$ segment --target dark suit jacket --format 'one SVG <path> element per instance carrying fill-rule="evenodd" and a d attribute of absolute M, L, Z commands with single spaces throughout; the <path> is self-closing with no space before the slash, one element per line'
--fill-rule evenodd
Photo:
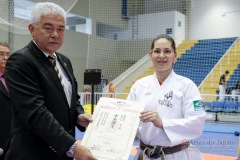
<path fill-rule="evenodd" d="M 11 130 L 12 114 L 13 114 L 12 111 L 10 104 L 10 98 L 8 93 L 5 87 L 1 81 L 0 82 L 0 149 L 1 147 L 4 151 L 4 153 L 5 153 L 7 149 L 7 145 L 10 137 Z M 4 155 L 0 156 L 0 160 L 4 157 L 2 156 Z"/>
<path fill-rule="evenodd" d="M 66 152 L 75 141 L 75 124 L 82 131 L 86 129 L 77 125 L 77 116 L 85 112 L 79 101 L 79 97 L 77 91 L 77 83 L 73 73 L 72 66 L 69 59 L 60 53 L 56 53 L 60 62 L 68 76 L 72 86 L 72 95 L 71 106 L 69 106 L 62 86 L 54 68 L 41 50 L 37 48 L 35 44 L 31 41 L 27 46 L 11 55 L 8 60 L 5 70 L 5 78 L 9 89 L 14 111 L 14 120 L 12 137 L 9 150 L 6 156 L 6 160 L 64 160 L 71 159 L 66 156 Z"/>

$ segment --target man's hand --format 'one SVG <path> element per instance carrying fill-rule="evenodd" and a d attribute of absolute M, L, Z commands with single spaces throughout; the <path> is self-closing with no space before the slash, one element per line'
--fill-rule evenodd
<path fill-rule="evenodd" d="M 97 158 L 95 158 L 89 150 L 85 147 L 81 145 L 79 141 L 78 142 L 75 148 L 74 149 L 74 156 L 75 160 L 97 160 Z"/>
<path fill-rule="evenodd" d="M 83 127 L 87 127 L 90 122 L 92 122 L 92 116 L 88 114 L 84 113 L 85 114 L 80 114 L 78 117 L 78 124 L 82 126 Z"/>

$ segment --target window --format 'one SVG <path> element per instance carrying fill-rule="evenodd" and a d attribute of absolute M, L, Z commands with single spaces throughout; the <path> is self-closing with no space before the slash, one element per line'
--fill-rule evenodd
<path fill-rule="evenodd" d="M 166 30 L 166 34 L 172 34 L 172 28 L 167 28 Z"/>

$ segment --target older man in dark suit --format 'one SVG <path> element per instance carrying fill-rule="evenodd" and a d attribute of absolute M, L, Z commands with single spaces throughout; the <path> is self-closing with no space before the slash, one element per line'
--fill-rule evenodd
<path fill-rule="evenodd" d="M 2 160 L 7 150 L 8 142 L 10 138 L 11 129 L 12 115 L 12 110 L 10 104 L 10 98 L 8 93 L 8 89 L 5 82 L 4 73 L 6 62 L 10 54 L 10 48 L 7 42 L 0 42 L 0 160 Z"/>
<path fill-rule="evenodd" d="M 81 160 L 86 159 L 91 160 L 95 160 L 89 150 L 83 146 L 74 138 L 75 134 L 75 124 L 82 132 L 92 120 L 91 116 L 84 113 L 84 109 L 80 104 L 77 89 L 77 83 L 73 73 L 71 62 L 67 57 L 60 53 L 56 52 L 61 46 L 64 40 L 65 22 L 66 24 L 65 12 L 61 7 L 53 3 L 44 2 L 38 3 L 33 7 L 29 29 L 33 39 L 28 45 L 12 54 L 9 58 L 6 67 L 6 80 L 13 105 L 14 111 L 14 119 L 12 137 L 9 150 L 6 156 L 6 160 L 69 160 L 75 158 L 75 160 Z"/>

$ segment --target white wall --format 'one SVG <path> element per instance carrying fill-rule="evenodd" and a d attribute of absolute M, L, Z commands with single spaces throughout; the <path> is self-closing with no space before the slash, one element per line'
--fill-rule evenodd
<path fill-rule="evenodd" d="M 136 39 L 152 39 L 161 34 L 165 34 L 167 28 L 172 28 L 172 34 L 168 34 L 171 36 L 175 39 L 177 45 L 183 41 L 181 40 L 185 40 L 185 15 L 177 11 L 168 11 L 170 12 L 151 13 L 147 14 L 143 14 L 133 17 L 131 17 L 128 21 L 128 29 L 123 32 L 119 32 L 118 35 L 118 39 L 124 40 L 133 38 L 133 23 L 136 23 L 137 31 L 138 35 L 137 35 Z M 181 26 L 178 26 L 179 21 L 181 24 Z"/>
<path fill-rule="evenodd" d="M 160 34 L 166 34 L 166 29 L 168 28 L 172 28 L 172 34 L 168 34 L 174 38 L 177 44 L 181 43 L 185 38 L 185 15 L 182 14 L 182 13 L 175 11 L 170 11 L 168 12 L 164 12 L 148 14 L 139 15 L 138 24 L 138 38 L 140 39 L 153 38 Z M 181 22 L 181 26 L 178 26 L 178 22 L 180 21 Z M 149 29 L 151 29 L 151 32 L 149 32 Z"/>
<path fill-rule="evenodd" d="M 238 37 L 240 34 L 240 23 L 239 19 L 240 15 L 240 0 L 191 0 L 190 10 L 189 15 L 189 38 L 187 38 L 191 40 L 198 39 L 210 39 L 228 37 Z M 224 12 L 230 12 L 232 13 L 226 13 L 226 15 L 222 16 L 223 11 Z M 235 12 L 231 12 L 233 11 L 237 11 Z"/>
<path fill-rule="evenodd" d="M 173 30 L 173 34 L 169 35 L 171 36 L 174 35 L 174 12 L 163 12 L 159 13 L 156 13 L 139 15 L 138 26 L 138 35 L 139 39 L 149 38 L 153 38 L 160 34 L 165 34 L 167 28 L 172 28 Z M 149 29 L 151 29 L 151 32 L 149 32 Z"/>
<path fill-rule="evenodd" d="M 174 21 L 174 39 L 177 46 L 181 43 L 182 43 L 183 40 L 185 40 L 185 34 L 186 36 L 185 29 L 185 15 L 175 11 L 174 14 L 175 14 L 174 17 L 175 18 Z M 179 23 L 181 23 L 180 25 L 179 27 Z"/>
<path fill-rule="evenodd" d="M 2 29 L 1 27 L 0 29 L 0 41 L 10 42 L 9 41 L 9 35 L 7 31 Z"/>

